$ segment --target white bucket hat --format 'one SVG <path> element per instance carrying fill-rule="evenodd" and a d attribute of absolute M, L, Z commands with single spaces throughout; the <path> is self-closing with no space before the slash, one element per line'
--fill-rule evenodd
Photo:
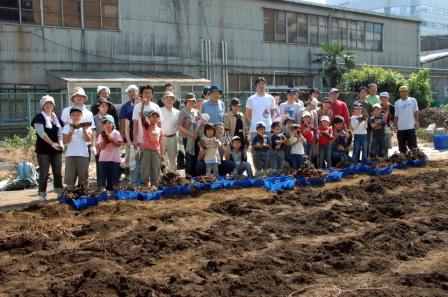
<path fill-rule="evenodd" d="M 41 98 L 40 103 L 41 108 L 43 108 L 43 107 L 47 102 L 51 102 L 53 105 L 54 107 L 55 105 L 55 101 L 53 97 L 49 95 L 46 95 Z"/>
<path fill-rule="evenodd" d="M 77 95 L 83 96 L 85 99 L 86 102 L 87 100 L 87 96 L 84 89 L 81 87 L 75 87 L 73 91 L 73 93 L 71 97 L 70 98 L 71 101 L 73 101 L 73 97 Z"/>
<path fill-rule="evenodd" d="M 101 90 L 106 90 L 109 96 L 111 92 L 110 93 L 110 89 L 106 86 L 98 86 L 97 89 L 97 94 L 99 94 Z"/>
<path fill-rule="evenodd" d="M 130 85 L 125 89 L 126 94 L 127 93 L 132 90 L 134 90 L 138 92 L 139 92 L 139 91 L 138 87 L 134 84 Z"/>
<path fill-rule="evenodd" d="M 176 100 L 175 96 L 173 92 L 165 92 L 164 95 L 163 99 L 165 100 L 167 97 L 171 97 L 175 99 L 173 100 Z"/>

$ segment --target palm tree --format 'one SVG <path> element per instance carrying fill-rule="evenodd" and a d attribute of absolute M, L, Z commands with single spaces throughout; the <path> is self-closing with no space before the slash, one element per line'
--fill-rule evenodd
<path fill-rule="evenodd" d="M 346 50 L 340 43 L 334 42 L 330 44 L 325 44 L 320 47 L 325 52 L 318 54 L 314 54 L 317 58 L 311 62 L 316 63 L 322 63 L 323 67 L 318 71 L 323 73 L 323 85 L 330 87 L 336 87 L 339 82 L 343 72 L 351 69 L 355 68 L 355 61 L 356 57 L 354 53 L 350 52 L 346 52 Z"/>

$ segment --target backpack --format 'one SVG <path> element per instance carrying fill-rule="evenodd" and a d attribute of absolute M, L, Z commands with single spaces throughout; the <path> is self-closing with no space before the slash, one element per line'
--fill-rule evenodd
<path fill-rule="evenodd" d="M 18 173 L 17 180 L 29 180 L 35 183 L 36 183 L 38 175 L 37 172 L 35 165 L 30 162 L 19 162 L 18 165 L 17 171 Z"/>

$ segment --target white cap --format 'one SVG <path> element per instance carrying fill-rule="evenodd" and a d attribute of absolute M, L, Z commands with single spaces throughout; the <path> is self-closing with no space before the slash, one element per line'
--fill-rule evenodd
<path fill-rule="evenodd" d="M 319 103 L 318 99 L 313 97 L 310 102 L 310 104 L 314 106 L 318 106 L 319 104 Z"/>
<path fill-rule="evenodd" d="M 258 129 L 260 127 L 266 128 L 266 126 L 264 122 L 260 121 L 258 123 L 257 121 L 256 128 Z"/>
<path fill-rule="evenodd" d="M 325 121 L 330 122 L 330 118 L 327 116 L 325 115 L 321 117 L 320 121 Z"/>
<path fill-rule="evenodd" d="M 209 122 L 210 120 L 210 115 L 206 113 L 202 113 L 201 116 L 201 117 L 205 122 Z"/>
<path fill-rule="evenodd" d="M 87 101 L 87 96 L 84 89 L 81 87 L 75 87 L 73 91 L 73 93 L 71 97 L 69 98 L 73 101 L 74 100 L 72 100 L 74 96 L 78 95 L 83 96 Z"/>
<path fill-rule="evenodd" d="M 106 90 L 109 96 L 110 94 L 111 93 L 109 88 L 106 86 L 98 86 L 97 89 L 97 94 L 100 93 L 101 90 Z"/>
<path fill-rule="evenodd" d="M 311 113 L 310 112 L 305 110 L 304 112 L 303 110 L 302 117 L 302 118 L 306 116 L 310 116 L 311 118 Z"/>
<path fill-rule="evenodd" d="M 41 98 L 40 103 L 41 108 L 43 108 L 43 107 L 47 102 L 51 102 L 53 105 L 53 106 L 55 105 L 55 101 L 53 97 L 49 95 L 46 95 Z"/>
<path fill-rule="evenodd" d="M 382 107 L 380 103 L 377 103 L 373 105 L 373 108 L 378 108 L 382 109 Z"/>
<path fill-rule="evenodd" d="M 132 90 L 134 90 L 138 92 L 139 92 L 139 91 L 138 87 L 134 84 L 131 85 L 130 85 L 126 88 L 125 92 L 127 93 Z M 100 91 L 96 92 L 99 93 L 99 92 Z"/>
<path fill-rule="evenodd" d="M 389 98 L 390 97 L 388 92 L 381 92 L 380 95 L 380 97 L 385 97 Z"/>

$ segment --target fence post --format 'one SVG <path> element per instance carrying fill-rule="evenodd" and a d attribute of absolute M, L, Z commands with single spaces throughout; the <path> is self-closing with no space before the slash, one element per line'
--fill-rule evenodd
<path fill-rule="evenodd" d="M 27 144 L 30 145 L 31 145 L 32 134 L 31 125 L 31 120 L 32 122 L 31 115 L 31 95 L 28 91 L 27 95 L 27 99 L 28 117 L 28 131 Z"/>

